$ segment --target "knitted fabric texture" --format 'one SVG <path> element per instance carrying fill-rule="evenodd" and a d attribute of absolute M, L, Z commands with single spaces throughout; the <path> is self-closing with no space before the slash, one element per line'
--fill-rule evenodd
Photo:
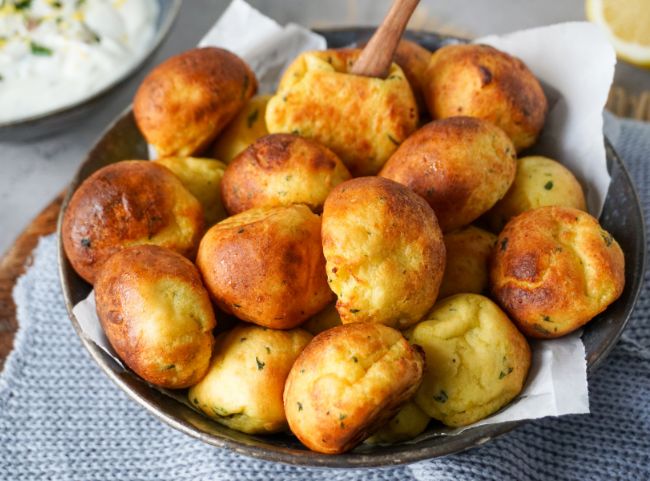
<path fill-rule="evenodd" d="M 99 369 L 84 350 L 67 317 L 57 277 L 55 237 L 41 239 L 33 266 L 17 285 L 15 292 L 20 327 L 14 348 L 0 377 L 0 480 L 193 480 L 366 480 L 543 480 L 650 479 L 650 293 L 646 284 L 628 327 L 611 355 L 589 379 L 592 414 L 551 418 L 533 422 L 471 451 L 443 458 L 391 469 L 337 470 L 301 468 L 251 459 L 209 446 L 167 427 L 125 396 Z M 650 212 L 650 125 L 607 118 L 607 131 L 635 179 L 646 213 Z"/>

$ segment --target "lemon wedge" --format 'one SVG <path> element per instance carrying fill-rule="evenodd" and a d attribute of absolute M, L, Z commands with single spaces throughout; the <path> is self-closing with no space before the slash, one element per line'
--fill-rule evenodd
<path fill-rule="evenodd" d="M 644 67 L 650 67 L 650 0 L 586 0 L 586 12 L 588 20 L 604 27 L 609 36 L 615 50 L 620 58 L 636 65 Z"/>

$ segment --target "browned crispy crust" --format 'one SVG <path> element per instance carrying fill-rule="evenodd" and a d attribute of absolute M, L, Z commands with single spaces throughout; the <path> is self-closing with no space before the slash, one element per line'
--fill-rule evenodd
<path fill-rule="evenodd" d="M 300 203 L 307 204 L 314 212 L 321 212 L 324 201 L 331 189 L 340 183 L 350 178 L 350 173 L 338 157 L 330 150 L 314 141 L 290 134 L 272 134 L 259 139 L 240 154 L 227 167 L 222 182 L 222 197 L 227 210 L 232 215 L 256 207 L 270 207 Z"/>
<path fill-rule="evenodd" d="M 338 454 L 351 449 L 379 428 L 395 415 L 401 406 L 412 397 L 419 386 L 422 378 L 424 361 L 420 346 L 411 346 L 398 331 L 380 324 L 364 323 L 355 323 L 332 328 L 316 336 L 300 355 L 293 366 L 285 384 L 284 399 L 285 412 L 291 430 L 309 449 L 327 454 Z"/>
<path fill-rule="evenodd" d="M 303 205 L 283 207 L 252 209 L 227 219 L 212 227 L 201 241 L 197 257 L 197 264 L 209 291 L 221 309 L 247 321 L 270 328 L 287 329 L 295 327 L 327 305 L 334 296 L 328 286 L 321 244 L 320 227 L 320 218 Z"/>
<path fill-rule="evenodd" d="M 423 199 L 396 182 L 379 177 L 365 177 L 351 180 L 341 184 L 334 189 L 326 201 L 323 216 L 323 251 L 327 260 L 327 272 L 331 287 L 338 296 L 337 308 L 343 323 L 360 322 L 376 322 L 403 329 L 416 322 L 431 308 L 437 297 L 445 266 L 445 247 L 435 214 Z"/>
<path fill-rule="evenodd" d="M 95 296 L 98 316 L 107 338 L 121 359 L 134 371 L 150 383 L 169 388 L 182 388 L 191 386 L 200 380 L 207 371 L 214 341 L 212 331 L 216 323 L 210 300 L 195 266 L 183 256 L 162 247 L 148 245 L 129 247 L 114 255 L 104 264 L 95 286 Z"/>
<path fill-rule="evenodd" d="M 155 147 L 159 156 L 190 156 L 207 147 L 255 93 L 257 89 L 257 82 L 254 74 L 241 58 L 226 50 L 212 47 L 192 49 L 170 58 L 151 71 L 144 80 L 135 95 L 133 109 L 137 124 L 147 141 Z"/>
<path fill-rule="evenodd" d="M 516 58 L 487 45 L 466 44 L 444 46 L 433 54 L 427 72 L 428 80 L 424 88 L 424 93 L 429 110 L 432 116 L 437 119 L 460 115 L 478 117 L 495 123 L 509 135 L 518 151 L 534 144 L 544 124 L 548 108 L 547 100 L 539 82 L 522 61 Z"/>
<path fill-rule="evenodd" d="M 391 179 L 407 186 L 425 199 L 435 212 L 444 233 L 471 223 L 503 197 L 514 180 L 516 169 L 516 154 L 513 144 L 503 131 L 489 122 L 471 117 L 453 117 L 428 123 L 410 136 L 388 160 L 379 175 Z"/>
<path fill-rule="evenodd" d="M 585 212 L 567 207 L 554 206 L 539 208 L 524 212 L 510 221 L 499 236 L 491 264 L 490 276 L 492 293 L 501 305 L 506 309 L 522 331 L 529 336 L 539 338 L 555 338 L 571 332 L 585 324 L 620 296 L 624 286 L 624 257 L 619 245 L 610 234 L 601 228 L 597 220 Z"/>
<path fill-rule="evenodd" d="M 101 266 L 111 255 L 129 245 L 142 244 L 158 244 L 190 257 L 194 255 L 204 227 L 203 210 L 198 200 L 189 193 L 175 175 L 162 165 L 147 161 L 123 161 L 103 167 L 85 180 L 73 195 L 64 215 L 62 230 L 63 245 L 67 256 L 76 272 L 88 282 L 93 283 Z"/>

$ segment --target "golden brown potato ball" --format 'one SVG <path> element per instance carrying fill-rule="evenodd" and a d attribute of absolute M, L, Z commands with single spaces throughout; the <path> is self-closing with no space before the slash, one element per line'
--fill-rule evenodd
<path fill-rule="evenodd" d="M 201 240 L 197 257 L 197 264 L 209 291 L 221 309 L 243 320 L 271 328 L 288 329 L 295 327 L 325 307 L 334 297 L 328 286 L 321 244 L 321 222 L 319 217 L 302 204 L 285 207 L 252 209 L 227 219 L 213 226 Z"/>
<path fill-rule="evenodd" d="M 172 57 L 155 68 L 146 76 L 135 95 L 133 109 L 136 122 L 147 142 L 154 146 L 159 157 L 190 156 L 207 147 L 242 108 L 257 89 L 257 82 L 254 74 L 242 59 L 227 50 L 213 47 L 192 49 Z"/>
<path fill-rule="evenodd" d="M 111 255 L 128 246 L 142 244 L 151 244 L 163 246 L 189 257 L 194 255 L 204 228 L 204 214 L 200 203 L 170 170 L 153 162 L 145 161 L 123 161 L 106 166 L 95 172 L 80 185 L 73 195 L 65 211 L 61 234 L 66 255 L 75 271 L 89 283 L 93 283 L 101 266 Z"/>
<path fill-rule="evenodd" d="M 473 293 L 480 294 L 487 290 L 488 284 L 488 269 L 489 259 L 497 238 L 494 234 L 473 226 L 469 226 L 444 235 L 444 240 L 446 251 L 446 266 L 439 293 L 439 299 L 458 293 Z"/>
<path fill-rule="evenodd" d="M 327 454 L 337 454 L 351 449 L 392 418 L 403 404 L 411 397 L 420 384 L 424 361 L 419 348 L 410 345 L 398 331 L 380 324 L 370 323 L 355 323 L 332 328 L 316 336 L 300 355 L 292 368 L 285 385 L 284 400 L 285 411 L 291 431 L 310 449 Z"/>
<path fill-rule="evenodd" d="M 101 270 L 94 287 L 97 313 L 106 336 L 120 358 L 137 374 L 150 383 L 167 388 L 185 388 L 198 382 L 207 371 L 214 341 L 212 331 L 216 324 L 211 302 L 195 266 L 181 255 L 159 246 L 143 245 L 125 248 L 108 259 Z"/>
<path fill-rule="evenodd" d="M 343 324 L 336 308 L 336 304 L 334 301 L 305 322 L 301 327 L 313 335 L 317 335 L 324 331 Z"/>
<path fill-rule="evenodd" d="M 238 431 L 254 434 L 265 434 L 283 431 L 288 428 L 283 404 L 283 392 L 286 379 L 296 358 L 313 337 L 302 329 L 282 331 L 245 324 L 241 324 L 218 336 L 210 366 L 204 378 L 189 390 L 188 397 L 192 404 L 216 421 Z"/>
<path fill-rule="evenodd" d="M 169 169 L 178 177 L 189 192 L 198 199 L 203 208 L 206 226 L 210 226 L 228 216 L 221 198 L 221 184 L 226 166 L 223 162 L 212 159 L 185 157 L 168 157 L 155 160 Z"/>
<path fill-rule="evenodd" d="M 272 95 L 257 95 L 249 100 L 244 107 L 228 125 L 218 137 L 214 145 L 212 150 L 214 157 L 226 163 L 228 163 L 256 140 L 261 137 L 268 134 L 265 120 L 266 106 Z"/>
<path fill-rule="evenodd" d="M 526 335 L 538 338 L 552 338 L 562 336 L 579 328 L 605 309 L 622 294 L 624 283 L 624 258 L 621 248 L 614 238 L 600 226 L 596 219 L 581 210 L 558 206 L 547 206 L 527 211 L 512 219 L 506 226 L 499 236 L 490 271 L 491 290 L 494 296 Z"/>
<path fill-rule="evenodd" d="M 519 151 L 534 144 L 544 124 L 548 108 L 545 95 L 539 82 L 522 61 L 490 46 L 474 44 L 446 45 L 433 53 L 426 75 L 428 80 L 424 88 L 424 93 L 430 113 L 434 118 L 439 119 L 456 116 L 466 116 L 477 117 L 494 123 L 505 131 Z"/>
<path fill-rule="evenodd" d="M 411 88 L 402 70 L 397 64 L 392 64 L 387 79 L 373 78 L 349 74 L 349 70 L 358 57 L 360 50 L 351 49 L 306 52 L 297 57 L 283 75 L 277 93 L 268 103 L 266 114 L 267 129 L 272 133 L 292 133 L 318 141 L 335 152 L 354 176 L 376 174 L 400 143 L 416 128 L 418 120 L 417 108 Z"/>
<path fill-rule="evenodd" d="M 423 199 L 396 182 L 378 177 L 365 177 L 351 180 L 336 187 L 325 201 L 322 230 L 323 251 L 327 262 L 327 273 L 331 288 L 338 296 L 337 309 L 344 324 L 355 322 L 376 322 L 399 328 L 405 328 L 421 319 L 435 302 L 445 266 L 445 250 L 441 232 L 433 212 Z"/>
<path fill-rule="evenodd" d="M 305 204 L 315 212 L 321 212 L 326 197 L 335 186 L 350 178 L 350 173 L 338 157 L 330 150 L 314 141 L 290 134 L 271 134 L 256 141 L 232 161 L 226 170 L 222 184 L 222 194 L 224 203 L 229 214 L 236 214 L 252 208 L 283 206 L 295 204 Z"/>
<path fill-rule="evenodd" d="M 448 232 L 471 223 L 503 197 L 514 180 L 516 168 L 516 154 L 512 143 L 501 129 L 486 121 L 468 117 L 454 117 L 429 123 L 410 136 L 391 157 L 379 175 L 399 182 L 407 186 L 425 199 L 435 212 L 443 232 Z"/>
<path fill-rule="evenodd" d="M 486 297 L 474 294 L 459 294 L 439 301 L 426 319 L 407 331 L 406 336 L 410 342 L 424 348 L 426 363 L 422 383 L 414 398 L 416 404 L 429 416 L 453 427 L 469 425 L 488 416 L 507 404 L 521 392 L 528 373 L 531 361 L 531 350 L 525 338 L 497 305 Z"/>
<path fill-rule="evenodd" d="M 570 170 L 554 160 L 539 156 L 521 157 L 517 162 L 517 171 L 514 182 L 504 197 L 485 216 L 491 229 L 499 233 L 508 221 L 513 217 L 527 210 L 543 206 L 558 205 L 587 211 L 584 193 L 580 184 Z"/>
<path fill-rule="evenodd" d="M 402 442 L 415 438 L 425 430 L 431 418 L 412 401 L 408 401 L 388 423 L 383 426 L 364 442 L 368 444 L 386 444 Z"/>

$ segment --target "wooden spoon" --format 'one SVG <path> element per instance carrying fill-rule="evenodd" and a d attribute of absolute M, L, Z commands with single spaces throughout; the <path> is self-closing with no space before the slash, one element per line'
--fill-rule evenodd
<path fill-rule="evenodd" d="M 390 66 L 393 60 L 394 53 L 410 18 L 420 0 L 394 0 L 390 10 L 361 53 L 359 57 L 351 69 L 349 73 L 370 77 L 385 78 L 388 74 Z"/>

